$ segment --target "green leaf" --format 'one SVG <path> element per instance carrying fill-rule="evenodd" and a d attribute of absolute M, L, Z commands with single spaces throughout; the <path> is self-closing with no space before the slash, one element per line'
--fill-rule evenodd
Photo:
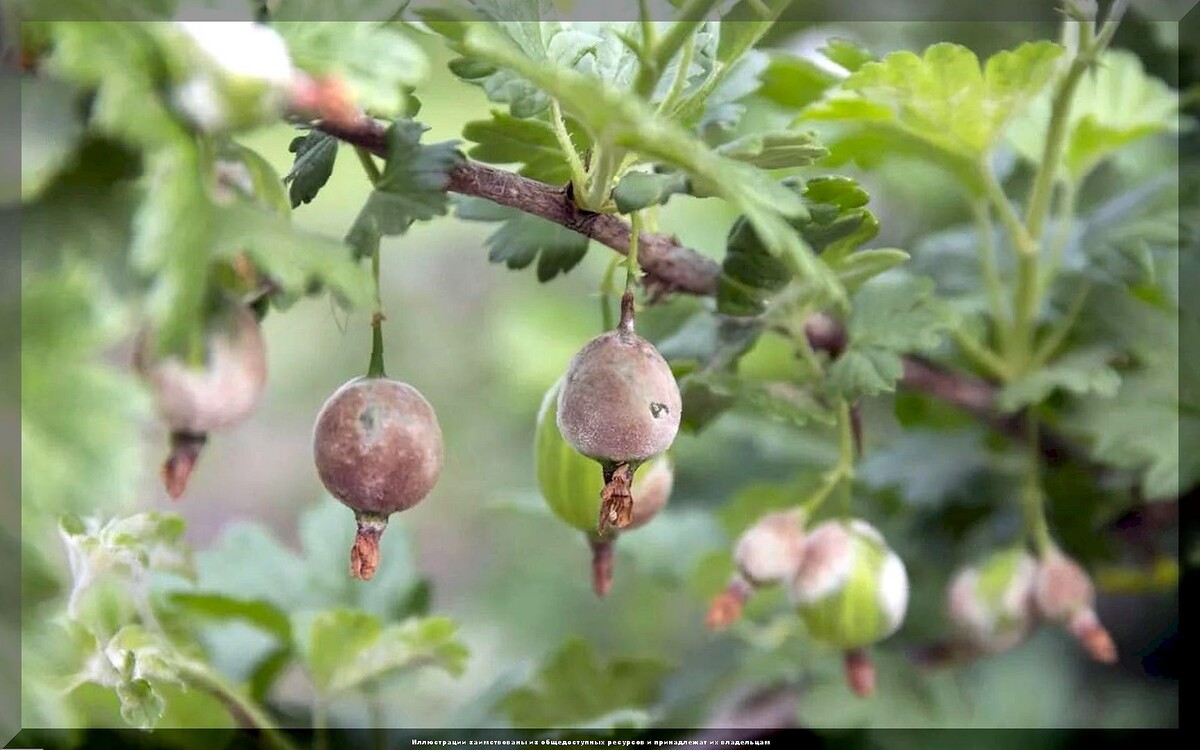
<path fill-rule="evenodd" d="M 204 306 L 208 289 L 208 274 L 214 236 L 212 201 L 205 190 L 204 172 L 208 166 L 193 143 L 181 143 L 173 147 L 155 152 L 150 161 L 150 185 L 134 219 L 134 232 L 130 254 L 133 265 L 151 283 L 145 302 L 147 316 L 156 335 L 159 349 L 163 354 L 190 356 L 197 348 L 204 325 Z"/>
<path fill-rule="evenodd" d="M 20 96 L 25 105 L 21 107 L 21 201 L 30 201 L 37 196 L 74 153 L 80 142 L 84 130 L 79 105 L 80 101 L 79 92 L 73 87 L 55 80 L 23 76 L 20 80 Z"/>
<path fill-rule="evenodd" d="M 516 48 L 523 57 L 538 64 L 555 64 L 580 69 L 589 74 L 607 77 L 615 83 L 623 72 L 626 77 L 633 75 L 632 59 L 617 38 L 609 33 L 608 38 L 552 20 L 539 20 L 549 14 L 551 4 L 545 0 L 471 0 L 475 13 L 466 13 L 438 8 L 423 8 L 417 13 L 430 27 L 446 36 L 453 43 L 461 43 L 469 32 L 471 19 L 483 19 L 504 42 Z M 550 97 L 520 72 L 504 68 L 470 50 L 463 50 L 467 56 L 450 61 L 450 70 L 467 82 L 480 86 L 491 101 L 509 105 L 511 115 L 516 118 L 534 117 L 547 110 Z"/>
<path fill-rule="evenodd" d="M 106 576 L 118 575 L 130 580 L 141 579 L 152 570 L 172 573 L 190 579 L 196 577 L 190 549 L 183 541 L 184 520 L 178 515 L 148 512 L 103 521 L 94 517 L 79 518 L 67 515 L 60 520 L 60 535 L 67 549 L 71 573 L 74 584 L 68 605 L 69 612 L 74 613 L 83 594 L 97 581 Z"/>
<path fill-rule="evenodd" d="M 834 142 L 834 160 L 852 158 L 866 166 L 890 154 L 889 141 L 900 141 L 899 153 L 930 156 L 962 176 L 970 176 L 973 164 L 994 145 L 1012 119 L 1051 82 L 1063 51 L 1060 45 L 1040 40 L 992 55 L 982 68 L 974 54 L 964 46 L 943 42 L 929 47 L 921 57 L 909 51 L 893 52 L 879 61 L 865 63 L 849 76 L 832 94 L 804 108 L 801 119 L 848 122 L 844 137 L 850 144 Z"/>
<path fill-rule="evenodd" d="M 1175 256 L 1179 253 L 1180 195 L 1178 181 L 1172 176 L 1135 186 L 1100 205 L 1083 220 L 1082 225 L 1064 251 L 1063 265 L 1096 281 L 1134 286 L 1155 281 L 1155 256 Z"/>
<path fill-rule="evenodd" d="M 671 362 L 673 370 L 686 372 L 679 381 L 683 403 L 681 428 L 696 433 L 734 404 L 732 394 L 720 392 L 706 381 L 710 374 L 733 373 L 740 358 L 754 346 L 762 332 L 764 325 L 756 319 L 728 317 L 703 310 L 692 316 L 673 333 L 658 342 L 657 347 L 662 355 Z"/>
<path fill-rule="evenodd" d="M 301 21 L 273 21 L 271 25 L 284 39 L 296 66 L 313 75 L 337 77 L 346 83 L 358 104 L 372 114 L 384 118 L 394 118 L 407 113 L 406 88 L 422 82 L 429 73 L 429 64 L 421 48 L 392 25 L 379 23 L 334 21 L 316 22 L 310 19 Z"/>
<path fill-rule="evenodd" d="M 789 110 L 798 111 L 819 100 L 825 92 L 838 83 L 839 78 L 812 61 L 786 52 L 772 50 L 769 54 L 769 62 L 761 77 L 762 84 L 757 93 L 778 105 Z"/>
<path fill-rule="evenodd" d="M 445 142 L 429 145 L 419 144 L 421 136 L 428 127 L 410 120 L 396 120 L 388 130 L 388 156 L 382 175 L 350 230 L 347 241 L 363 255 L 383 236 L 403 234 L 416 221 L 424 221 L 446 213 L 448 205 L 447 187 L 449 183 L 449 171 L 463 159 L 454 142 Z"/>
<path fill-rule="evenodd" d="M 754 226 L 765 248 L 778 257 L 785 257 L 815 289 L 838 300 L 842 292 L 831 274 L 816 259 L 784 219 L 802 212 L 804 204 L 794 192 L 778 184 L 762 171 L 715 153 L 684 128 L 659 116 L 645 102 L 610 85 L 553 62 L 537 62 L 526 55 L 492 25 L 475 23 L 467 26 L 460 45 L 473 56 L 517 72 L 557 98 L 565 110 L 575 117 L 606 146 L 634 149 L 645 156 L 682 169 L 740 210 Z"/>
<path fill-rule="evenodd" d="M 189 591 L 175 591 L 168 596 L 170 604 L 190 617 L 223 622 L 232 621 L 239 621 L 248 623 L 278 639 L 280 643 L 290 646 L 292 638 L 291 624 L 286 613 L 267 601 L 259 599 L 245 599 L 210 593 L 197 593 Z"/>
<path fill-rule="evenodd" d="M 797 426 L 804 426 L 814 422 L 832 424 L 835 420 L 835 414 L 813 393 L 791 382 L 767 382 L 755 380 L 729 372 L 703 371 L 689 377 L 688 382 L 691 387 L 702 386 L 718 398 L 728 399 L 735 405 L 743 405 L 765 416 Z"/>
<path fill-rule="evenodd" d="M 405 615 L 414 589 L 420 583 L 402 519 L 394 517 L 380 541 L 382 563 L 370 587 L 363 587 L 346 574 L 346 560 L 355 532 L 353 514 L 332 498 L 325 498 L 304 511 L 299 520 L 300 545 L 297 552 L 283 544 L 272 531 L 260 524 L 241 521 L 230 524 L 211 546 L 197 554 L 198 591 L 238 599 L 261 600 L 289 613 L 345 607 L 361 610 L 390 621 Z M 243 574 L 248 569 L 256 570 L 256 576 L 249 578 Z"/>
<path fill-rule="evenodd" d="M 1066 142 L 1060 166 L 1072 180 L 1080 181 L 1100 163 L 1131 142 L 1156 133 L 1176 131 L 1180 128 L 1179 95 L 1160 80 L 1147 73 L 1138 55 L 1125 50 L 1106 50 L 1079 83 L 1069 113 Z M 1039 98 L 1013 125 L 1009 134 L 1009 140 L 1021 156 L 1034 163 L 1041 162 L 1050 114 L 1051 101 L 1048 95 Z"/>
<path fill-rule="evenodd" d="M 288 184 L 288 193 L 292 207 L 311 202 L 332 174 L 338 150 L 339 140 L 319 130 L 311 130 L 306 135 L 295 138 L 289 145 L 289 151 L 296 155 L 292 169 L 284 179 Z"/>
<path fill-rule="evenodd" d="M 782 183 L 802 197 L 806 211 L 789 222 L 810 248 L 830 266 L 836 266 L 855 248 L 873 238 L 878 231 L 878 221 L 865 205 L 870 197 L 853 179 L 839 176 L 821 176 L 804 183 L 790 179 Z M 771 299 L 785 288 L 797 274 L 789 264 L 769 252 L 751 223 L 743 217 L 736 221 L 730 232 L 717 293 L 718 310 L 724 314 L 748 316 L 765 313 Z"/>
<path fill-rule="evenodd" d="M 1106 398 L 1115 395 L 1120 385 L 1120 376 L 1110 364 L 1114 354 L 1112 347 L 1095 346 L 1071 351 L 1051 363 L 1008 384 L 997 395 L 996 404 L 1002 411 L 1015 411 L 1023 407 L 1037 404 L 1056 391 L 1064 391 L 1076 396 L 1095 395 Z"/>
<path fill-rule="evenodd" d="M 887 282 L 877 279 L 862 286 L 852 297 L 852 311 L 847 324 L 849 347 L 828 367 L 829 386 L 846 397 L 860 394 L 869 396 L 892 390 L 903 372 L 900 354 L 925 351 L 938 346 L 944 332 L 950 328 L 954 319 L 948 307 L 933 295 L 933 283 L 929 279 L 904 276 L 895 281 Z"/>
<path fill-rule="evenodd" d="M 45 64 L 50 75 L 95 91 L 89 114 L 90 125 L 100 132 L 111 135 L 136 146 L 160 146 L 185 138 L 185 132 L 161 96 L 160 72 L 163 66 L 163 54 L 154 24 L 94 20 L 90 21 L 57 21 L 49 24 L 52 52 Z"/>
<path fill-rule="evenodd" d="M 357 610 L 337 609 L 320 612 L 313 617 L 301 649 L 310 676 L 318 692 L 327 697 L 405 672 L 428 666 L 441 668 L 453 675 L 462 673 L 469 652 L 455 636 L 456 625 L 444 618 L 411 619 L 385 628 L 378 617 Z"/>
<path fill-rule="evenodd" d="M 543 664 L 530 684 L 513 690 L 502 699 L 501 706 L 516 728 L 594 728 L 612 714 L 623 709 L 646 709 L 656 701 L 662 681 L 668 672 L 668 665 L 656 658 L 640 657 L 618 657 L 606 663 L 600 662 L 586 641 L 575 639 L 567 642 Z"/>
<path fill-rule="evenodd" d="M 848 292 L 853 293 L 865 282 L 909 260 L 909 254 L 903 250 L 888 248 L 862 249 L 847 255 L 835 262 L 830 263 Z"/>
<path fill-rule="evenodd" d="M 719 27 L 720 39 L 716 56 L 720 62 L 727 65 L 740 58 L 749 50 L 768 32 L 782 12 L 789 6 L 791 0 L 740 0 L 722 16 Z"/>
<path fill-rule="evenodd" d="M 858 71 L 863 65 L 878 60 L 871 52 L 847 39 L 836 37 L 831 37 L 820 50 L 826 58 L 852 73 Z"/>
<path fill-rule="evenodd" d="M 216 256 L 231 259 L 244 252 L 252 258 L 256 267 L 269 276 L 279 291 L 285 295 L 300 295 L 312 293 L 316 289 L 328 289 L 341 301 L 352 307 L 368 306 L 373 298 L 373 284 L 369 269 L 357 262 L 350 248 L 343 243 L 293 227 L 287 219 L 246 205 L 233 204 L 216 208 Z"/>
<path fill-rule="evenodd" d="M 72 263 L 53 272 L 23 273 L 21 295 L 20 409 L 21 449 L 21 498 L 30 524 L 44 512 L 109 512 L 132 506 L 140 485 L 142 458 L 141 422 L 151 412 L 148 396 L 131 375 L 104 362 L 100 356 L 128 332 L 118 304 L 92 264 Z M 98 249 L 106 240 L 106 224 L 99 222 L 93 225 Z M 54 211 L 42 215 L 47 220 L 58 214 L 67 224 L 80 216 Z M 23 216 L 23 230 L 34 231 L 28 211 Z M 34 264 L 38 255 L 26 255 L 26 264 Z M 98 197 L 97 204 L 108 205 L 106 199 Z M 25 530 L 34 539 L 32 527 Z"/>
<path fill-rule="evenodd" d="M 546 282 L 573 269 L 585 256 L 590 242 L 587 237 L 548 220 L 480 199 L 472 201 L 459 201 L 458 216 L 464 220 L 503 221 L 498 229 L 485 240 L 489 262 L 504 263 L 511 269 L 524 269 L 537 260 L 537 276 L 540 282 Z"/>
<path fill-rule="evenodd" d="M 533 118 L 521 119 L 502 112 L 492 111 L 490 120 L 471 121 L 464 126 L 463 137 L 476 143 L 467 153 L 470 158 L 492 164 L 520 164 L 519 173 L 533 179 L 552 184 L 563 184 L 571 180 L 570 168 L 550 124 L 541 119 Z M 591 146 L 590 138 L 573 120 L 567 120 L 566 127 L 576 150 L 582 153 Z"/>
<path fill-rule="evenodd" d="M 817 142 L 815 134 L 807 131 L 789 130 L 785 131 L 746 135 L 717 147 L 717 152 L 725 156 L 766 169 L 777 169 L 809 166 L 828 155 L 828 150 Z"/>
<path fill-rule="evenodd" d="M 646 172 L 632 171 L 625 174 L 614 189 L 612 195 L 620 213 L 629 213 L 654 205 L 665 204 L 674 194 L 694 194 L 691 179 L 685 174 L 673 171 L 652 173 Z"/>
<path fill-rule="evenodd" d="M 970 492 L 972 481 L 986 472 L 989 466 L 989 459 L 982 432 L 974 428 L 945 430 L 912 429 L 900 433 L 885 445 L 874 448 L 858 467 L 856 475 L 868 487 L 875 489 L 895 488 L 905 503 L 915 507 L 937 507 Z"/>

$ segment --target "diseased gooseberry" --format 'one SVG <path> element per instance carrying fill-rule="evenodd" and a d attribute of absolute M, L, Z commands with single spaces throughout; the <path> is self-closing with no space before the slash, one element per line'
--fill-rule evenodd
<path fill-rule="evenodd" d="M 206 330 L 202 359 L 196 367 L 177 356 L 159 357 L 155 352 L 154 337 L 149 329 L 142 330 L 135 347 L 134 367 L 152 391 L 158 414 L 170 431 L 170 452 L 162 467 L 162 478 L 170 497 L 177 498 L 183 494 L 209 432 L 228 428 L 248 417 L 259 402 L 267 377 L 266 351 L 258 320 L 253 312 L 240 304 L 229 304 L 211 317 Z"/>
<path fill-rule="evenodd" d="M 535 435 L 535 469 L 541 495 L 555 515 L 587 536 L 593 555 L 593 587 L 598 596 L 604 596 L 611 587 L 613 575 L 613 546 L 616 540 L 612 533 L 602 538 L 595 532 L 604 482 L 595 470 L 595 462 L 579 453 L 562 437 L 556 422 L 557 402 L 562 379 L 546 393 L 539 411 Z M 624 531 L 631 531 L 648 523 L 668 502 L 673 483 L 673 468 L 667 455 L 663 454 L 650 461 L 635 478 L 633 485 L 634 502 L 631 522 Z"/>
<path fill-rule="evenodd" d="M 634 501 L 631 486 L 634 473 L 642 463 L 666 451 L 674 440 L 679 428 L 682 403 L 678 386 L 667 362 L 652 344 L 634 332 L 632 295 L 628 292 L 622 299 L 622 318 L 618 327 L 591 340 L 574 356 L 566 373 L 558 400 L 556 423 L 563 437 L 580 453 L 600 463 L 604 480 L 597 532 L 602 534 L 608 525 L 624 529 L 632 522 Z"/>
<path fill-rule="evenodd" d="M 957 571 L 947 591 L 947 607 L 951 621 L 970 647 L 985 653 L 998 653 L 1012 648 L 1021 642 L 1034 628 L 1036 617 L 1033 594 L 1036 562 L 1023 548 L 1016 548 L 994 553 L 977 564 Z"/>
<path fill-rule="evenodd" d="M 806 540 L 804 555 L 790 584 L 790 593 L 812 637 L 844 650 L 847 681 L 853 691 L 861 697 L 874 692 L 874 671 L 865 648 L 894 634 L 904 620 L 909 590 L 907 574 L 903 562 L 888 546 L 880 533 L 863 520 L 828 521 L 813 529 Z"/>
<path fill-rule="evenodd" d="M 1103 663 L 1114 663 L 1117 659 L 1117 649 L 1109 633 L 1099 620 L 1095 611 L 1095 589 L 1091 579 L 1081 566 L 1052 546 L 1042 554 L 1037 570 L 1034 588 L 1034 597 L 1039 614 L 1049 622 L 1066 627 L 1092 658 Z"/>
<path fill-rule="evenodd" d="M 381 377 L 360 377 L 347 382 L 331 395 L 318 414 L 313 432 L 314 459 L 321 481 L 333 496 L 356 513 L 357 532 L 351 552 L 350 574 L 366 581 L 374 575 L 379 563 L 378 543 L 391 514 L 415 506 L 430 492 L 440 475 L 443 459 L 442 435 L 434 410 L 417 389 L 405 383 Z"/>
<path fill-rule="evenodd" d="M 713 600 L 706 619 L 708 626 L 714 629 L 727 626 L 740 618 L 743 605 L 754 589 L 783 581 L 790 578 L 801 563 L 805 542 L 804 515 L 801 511 L 791 510 L 766 514 L 740 536 L 734 548 L 734 560 L 737 570 L 726 589 Z"/>

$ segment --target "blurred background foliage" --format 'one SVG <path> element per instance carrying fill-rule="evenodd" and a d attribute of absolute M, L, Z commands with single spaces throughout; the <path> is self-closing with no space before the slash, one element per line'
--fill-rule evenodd
<path fill-rule="evenodd" d="M 602 329 L 594 295 L 611 253 L 593 243 L 583 263 L 551 283 L 489 263 L 482 243 L 492 227 L 446 216 L 383 240 L 382 276 L 388 372 L 418 387 L 436 408 L 446 441 L 443 478 L 425 503 L 391 521 L 381 577 L 367 585 L 345 579 L 343 555 L 354 535 L 349 515 L 324 494 L 311 461 L 311 422 L 329 392 L 366 368 L 370 343 L 368 313 L 347 314 L 322 296 L 266 317 L 270 379 L 265 398 L 249 422 L 210 441 L 184 500 L 171 504 L 157 482 L 164 439 L 137 384 L 99 367 L 84 380 L 23 382 L 23 406 L 44 398 L 60 418 L 53 441 L 112 446 L 87 463 L 64 465 L 54 453 L 23 458 L 23 615 L 26 655 L 47 632 L 39 624 L 64 590 L 67 559 L 54 530 L 59 512 L 124 514 L 151 509 L 181 514 L 203 589 L 271 601 L 287 611 L 353 605 L 389 623 L 410 612 L 452 618 L 471 654 L 459 676 L 429 670 L 379 684 L 370 701 L 355 692 L 329 702 L 332 726 L 497 727 L 599 721 L 679 727 L 738 722 L 738 702 L 765 689 L 796 693 L 797 721 L 816 727 L 1073 727 L 1174 726 L 1178 719 L 1178 593 L 1171 575 L 1156 584 L 1150 575 L 1102 592 L 1098 611 L 1123 649 L 1121 663 L 1111 668 L 1091 664 L 1062 631 L 1044 628 L 1023 648 L 952 671 L 920 672 L 907 657 L 945 634 L 942 593 L 953 567 L 1008 537 L 1019 525 L 1011 456 L 971 420 L 923 396 L 901 393 L 865 403 L 866 457 L 854 502 L 885 534 L 909 567 L 913 599 L 904 628 L 878 653 L 879 691 L 870 701 L 852 698 L 842 684 L 840 655 L 811 643 L 778 592 L 758 595 L 734 632 L 714 635 L 702 626 L 707 601 L 729 578 L 729 545 L 760 512 L 795 501 L 796 489 L 835 459 L 831 432 L 821 427 L 797 428 L 741 411 L 726 414 L 700 435 L 682 434 L 675 444 L 676 486 L 666 513 L 618 542 L 615 587 L 602 601 L 589 588 L 587 540 L 552 517 L 538 497 L 532 466 L 533 423 L 542 397 L 580 345 Z M 1011 20 L 996 21 L 982 4 L 906 2 L 887 8 L 890 22 L 806 21 L 871 15 L 878 4 L 796 2 L 764 44 L 811 51 L 828 35 L 846 36 L 878 54 L 947 40 L 965 44 L 982 56 L 1029 39 L 1056 37 L 1058 17 L 1049 2 L 1006 4 Z M 92 353 L 120 366 L 128 360 L 129 309 L 101 295 L 83 267 L 24 290 L 21 330 L 26 357 L 66 358 Z M 911 249 L 971 220 L 955 183 L 933 168 L 905 161 L 868 173 L 840 167 L 866 185 L 882 228 L 876 245 Z M 1077 466 L 1049 473 L 1051 520 L 1066 550 L 1094 566 L 1146 568 L 1136 549 L 1109 527 L 1125 506 Z M 463 124 L 489 111 L 484 93 L 447 72 L 448 54 L 434 38 L 421 38 L 433 72 L 419 90 L 426 143 L 461 138 Z M 1200 34 L 1133 14 L 1113 44 L 1135 51 L 1152 74 L 1195 97 Z M 345 147 L 319 199 L 294 211 L 295 224 L 333 238 L 344 236 L 370 191 L 352 153 Z M 736 213 L 717 202 L 681 198 L 663 208 L 658 222 L 685 244 L 719 260 Z M 214 667 L 234 681 L 273 644 L 260 626 L 226 622 L 203 629 Z M 1144 140 L 1096 176 L 1099 184 L 1133 183 L 1174 168 L 1180 144 L 1168 137 Z M 194 691 L 186 700 L 172 694 L 162 725 L 231 725 L 221 705 Z M 38 725 L 120 723 L 113 695 L 97 689 L 82 715 L 37 704 Z M 307 724 L 309 682 L 289 671 L 266 698 L 290 724 Z M 277 125 L 241 138 L 283 175 L 291 167 L 293 129 Z M 694 299 L 674 298 L 638 319 L 645 336 L 661 341 L 697 306 Z M 787 373 L 792 353 L 767 339 L 744 361 L 743 372 Z M 112 321 L 111 334 L 94 341 L 72 338 L 76 316 Z M 166 574 L 155 581 L 156 596 L 189 588 Z M 641 694 L 646 716 L 620 714 L 629 694 Z M 1166 556 L 1174 555 L 1170 529 L 1153 543 Z M 135 486 L 134 508 L 112 503 Z M 593 696 L 582 714 L 572 688 Z M 43 665 L 27 657 L 26 673 Z"/>

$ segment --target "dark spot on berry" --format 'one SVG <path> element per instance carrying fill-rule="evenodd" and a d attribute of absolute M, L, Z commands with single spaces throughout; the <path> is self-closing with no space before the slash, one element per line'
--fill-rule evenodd
<path fill-rule="evenodd" d="M 374 431 L 375 425 L 375 416 L 373 410 L 369 409 L 364 409 L 359 416 L 359 421 L 364 431 L 370 433 Z"/>
<path fill-rule="evenodd" d="M 656 418 L 665 413 L 669 413 L 669 408 L 666 404 L 655 402 L 650 402 L 650 410 L 653 417 Z"/>

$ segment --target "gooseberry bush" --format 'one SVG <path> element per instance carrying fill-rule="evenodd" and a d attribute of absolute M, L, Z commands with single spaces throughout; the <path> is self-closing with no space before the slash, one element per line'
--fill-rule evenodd
<path fill-rule="evenodd" d="M 280 748 L 326 737 L 328 727 L 396 725 L 390 709 L 429 686 L 449 707 L 407 725 L 486 726 L 576 736 L 687 726 L 742 726 L 745 705 L 783 705 L 774 725 L 816 727 L 1133 721 L 1099 688 L 1150 650 L 1124 614 L 1174 591 L 1182 548 L 1170 542 L 1170 509 L 1200 481 L 1200 465 L 1184 441 L 1200 436 L 1199 403 L 1181 346 L 1195 329 L 1178 292 L 1197 242 L 1195 164 L 1177 150 L 1192 126 L 1179 93 L 1118 42 L 1123 23 L 1159 28 L 1126 5 L 1067 0 L 1054 38 L 1031 38 L 982 56 L 954 41 L 883 53 L 847 34 L 797 52 L 800 12 L 786 0 L 675 0 L 627 8 L 628 22 L 560 21 L 546 0 L 254 2 L 236 6 L 237 21 L 194 20 L 197 9 L 168 0 L 25 2 L 15 5 L 9 65 L 19 70 L 22 135 L 22 727 L 80 727 L 52 741 L 85 743 L 85 727 L 226 727 L 204 745 L 230 741 L 239 727 Z M 385 355 L 386 331 L 422 327 L 421 315 L 388 315 L 386 272 L 410 262 L 389 243 L 427 223 L 485 225 L 487 260 L 523 274 L 524 299 L 582 280 L 599 294 L 568 303 L 600 314 L 522 419 L 523 463 L 510 469 L 540 499 L 511 505 L 538 528 L 533 539 L 507 538 L 484 498 L 467 502 L 495 533 L 481 550 L 445 534 L 427 544 L 496 571 L 506 605 L 579 621 L 542 581 L 552 568 L 588 592 L 592 628 L 543 646 L 536 663 L 514 673 L 494 631 L 439 612 L 438 581 L 421 573 L 407 519 L 437 512 L 448 474 L 472 471 L 458 431 L 489 427 L 442 415 L 471 407 L 437 402 L 413 358 Z M 337 362 L 343 384 L 311 408 L 311 490 L 330 495 L 275 529 L 234 517 L 218 541 L 193 550 L 186 523 L 195 478 L 223 467 L 203 456 L 253 423 L 273 382 L 271 324 L 318 298 L 332 305 L 327 329 L 304 331 L 314 360 L 334 337 L 358 337 L 370 356 Z M 430 80 L 487 100 L 452 141 L 433 142 L 421 118 Z M 335 166 L 360 168 L 365 201 L 341 234 L 301 228 L 299 218 L 330 201 Z M 1014 663 L 1059 700 L 1035 715 L 1011 709 Z M 727 231 L 691 248 L 687 210 L 728 217 Z M 148 508 L 140 450 L 162 439 L 166 456 Z M 257 131 L 291 127 L 289 153 L 255 150 Z M 1094 659 L 1095 681 L 1066 686 L 1061 661 Z M 618 624 L 626 608 L 645 610 L 637 627 Z M 484 324 L 463 322 L 461 336 L 478 339 Z M 1142 520 L 1135 545 L 1118 530 Z M 532 320 L 526 341 L 554 327 Z"/>

